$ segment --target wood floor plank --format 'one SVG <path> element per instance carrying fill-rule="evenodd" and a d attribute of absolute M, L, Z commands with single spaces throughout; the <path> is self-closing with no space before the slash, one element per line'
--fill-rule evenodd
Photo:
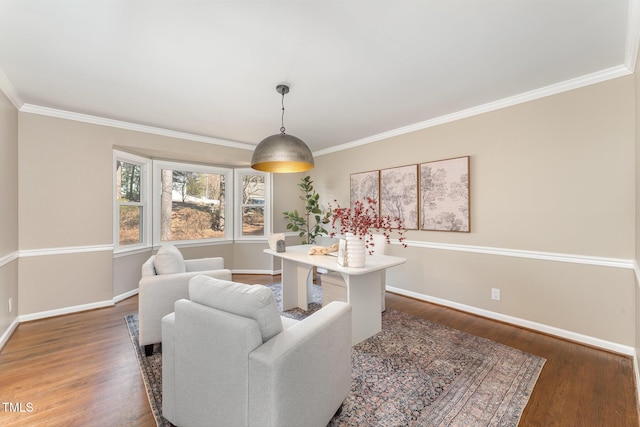
<path fill-rule="evenodd" d="M 139 369 L 124 319 L 125 314 L 136 313 L 138 297 L 134 296 L 111 307 L 20 324 L 0 355 L 0 403 L 21 404 L 25 412 L 6 411 L 0 404 L 0 426 L 155 426 Z M 584 346 L 554 337 L 440 306 L 388 293 L 386 297 L 386 308 L 401 311 L 504 344 L 543 357 L 547 360 L 520 422 L 520 426 L 573 426 L 594 427 L 607 426 L 640 427 L 632 358 Z M 279 283 L 280 276 L 258 275 L 234 275 L 234 280 L 254 284 Z M 33 412 L 26 411 L 27 402 L 33 404 Z"/>
<path fill-rule="evenodd" d="M 124 320 L 124 315 L 137 312 L 137 296 L 121 302 L 114 307 L 23 323 L 19 326 L 0 354 L 0 400 L 25 406 L 31 402 L 34 411 L 17 412 L 7 411 L 0 405 L 0 426 L 155 426 L 137 362 Z"/>

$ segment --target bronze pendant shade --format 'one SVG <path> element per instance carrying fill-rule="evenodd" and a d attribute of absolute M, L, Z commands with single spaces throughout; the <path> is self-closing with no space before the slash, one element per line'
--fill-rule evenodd
<path fill-rule="evenodd" d="M 279 173 L 290 173 L 306 171 L 314 167 L 314 160 L 311 152 L 307 145 L 300 139 L 294 136 L 285 134 L 284 121 L 284 95 L 289 92 L 289 87 L 284 85 L 278 85 L 276 89 L 282 96 L 282 122 L 281 133 L 269 136 L 260 142 L 254 150 L 251 163 L 252 168 L 261 171 Z"/>

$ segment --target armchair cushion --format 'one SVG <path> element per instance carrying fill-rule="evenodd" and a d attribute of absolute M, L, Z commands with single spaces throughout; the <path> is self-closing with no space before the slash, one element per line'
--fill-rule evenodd
<path fill-rule="evenodd" d="M 180 251 L 175 246 L 169 245 L 165 245 L 160 247 L 156 254 L 154 261 L 154 265 L 157 275 L 182 273 L 186 272 L 186 269 L 184 259 Z"/>
<path fill-rule="evenodd" d="M 196 276 L 189 281 L 189 297 L 191 301 L 230 313 L 253 319 L 258 323 L 263 343 L 283 331 L 283 324 L 272 291 L 263 285 L 249 285 L 203 276 Z"/>

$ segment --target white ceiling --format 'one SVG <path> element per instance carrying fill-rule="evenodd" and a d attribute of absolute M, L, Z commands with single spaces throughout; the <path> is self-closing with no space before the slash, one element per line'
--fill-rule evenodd
<path fill-rule="evenodd" d="M 0 88 L 24 111 L 76 117 L 80 114 L 191 134 L 197 139 L 249 148 L 267 136 L 280 131 L 281 98 L 274 88 L 281 83 L 289 84 L 292 90 L 285 98 L 285 124 L 287 132 L 304 140 L 316 154 L 356 145 L 391 135 L 633 72 L 636 57 L 638 33 L 638 0 L 476 0 L 262 1 L 0 0 Z"/>

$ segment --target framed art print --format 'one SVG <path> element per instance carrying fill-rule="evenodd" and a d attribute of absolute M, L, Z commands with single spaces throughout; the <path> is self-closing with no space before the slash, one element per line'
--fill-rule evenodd
<path fill-rule="evenodd" d="M 420 226 L 422 230 L 470 232 L 469 191 L 469 156 L 456 158 L 430 162 L 420 164 L 420 207 L 421 211 Z"/>
<path fill-rule="evenodd" d="M 387 215 L 394 218 L 396 217 L 401 218 L 404 228 L 408 230 L 414 229 L 418 229 L 418 173 L 417 165 L 410 165 L 381 170 L 380 173 L 380 186 L 381 190 L 380 213 L 383 216 Z"/>
<path fill-rule="evenodd" d="M 350 206 L 353 207 L 355 201 L 359 200 L 367 207 L 367 198 L 370 197 L 378 203 L 379 201 L 379 171 L 371 171 L 369 172 L 364 172 L 352 174 L 350 177 Z"/>

